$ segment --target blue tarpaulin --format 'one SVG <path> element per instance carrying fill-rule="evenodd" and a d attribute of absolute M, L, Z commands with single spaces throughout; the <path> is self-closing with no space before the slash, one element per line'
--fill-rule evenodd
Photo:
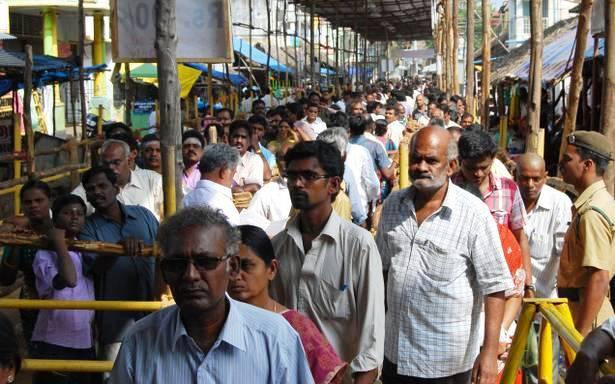
<path fill-rule="evenodd" d="M 233 36 L 233 46 L 235 51 L 239 53 L 246 58 L 250 58 L 250 45 L 246 42 L 239 38 Z M 262 51 L 255 47 L 252 47 L 252 51 L 251 58 L 252 61 L 262 65 L 267 65 L 267 61 L 268 55 Z M 287 72 L 291 73 L 293 72 L 292 68 L 287 67 L 276 60 L 270 56 L 269 63 L 270 70 L 280 72 Z"/>
<path fill-rule="evenodd" d="M 228 77 L 232 84 L 236 86 L 240 86 L 249 82 L 247 78 L 240 74 L 233 74 L 229 73 Z M 208 67 L 206 64 L 194 63 L 184 63 L 185 65 L 199 70 L 206 74 L 208 73 Z M 212 77 L 221 80 L 226 80 L 226 76 L 224 72 L 218 71 L 214 69 L 212 72 Z"/>

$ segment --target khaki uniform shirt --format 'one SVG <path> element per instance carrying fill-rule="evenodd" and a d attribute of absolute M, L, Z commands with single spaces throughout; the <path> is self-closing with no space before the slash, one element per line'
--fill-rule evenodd
<path fill-rule="evenodd" d="M 592 271 L 588 267 L 609 271 L 609 279 L 613 277 L 615 270 L 615 248 L 614 229 L 603 215 L 590 207 L 595 207 L 602 211 L 610 218 L 611 222 L 615 222 L 615 199 L 607 192 L 605 183 L 601 180 L 593 184 L 584 191 L 573 204 L 573 215 L 571 223 L 565 236 L 557 282 L 559 288 L 585 288 Z M 612 307 L 606 295 L 595 323 L 600 324 L 609 317 L 614 315 Z M 570 308 L 573 313 L 580 308 L 580 303 L 570 302 Z M 578 296 L 583 299 L 582 289 Z"/>

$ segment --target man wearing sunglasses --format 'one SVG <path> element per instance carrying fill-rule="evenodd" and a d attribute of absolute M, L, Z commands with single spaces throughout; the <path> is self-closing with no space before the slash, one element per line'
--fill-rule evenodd
<path fill-rule="evenodd" d="M 608 138 L 598 132 L 578 131 L 566 137 L 567 145 L 559 166 L 564 181 L 574 186 L 579 195 L 573 205 L 573 216 L 564 240 L 557 283 L 559 296 L 568 299 L 575 326 L 583 336 L 587 335 L 592 329 L 614 315 L 612 307 L 608 299 L 609 283 L 615 270 L 613 259 L 615 252 L 615 202 L 607 190 L 603 177 L 609 164 L 613 159 L 613 151 Z"/>
<path fill-rule="evenodd" d="M 301 142 L 287 152 L 285 157 L 287 182 L 293 207 L 300 212 L 289 220 L 284 230 L 272 239 L 276 255 L 282 267 L 272 284 L 272 294 L 279 302 L 308 316 L 317 325 L 342 359 L 350 363 L 349 374 L 356 383 L 372 383 L 377 378 L 378 368 L 382 362 L 384 350 L 384 285 L 379 254 L 371 233 L 339 217 L 332 208 L 332 202 L 340 190 L 344 167 L 340 151 L 332 145 L 318 140 L 309 142 Z"/>
<path fill-rule="evenodd" d="M 240 232 L 228 223 L 224 215 L 207 207 L 190 207 L 169 218 L 161 225 L 157 238 L 162 254 L 160 269 L 173 294 L 176 304 L 150 315 L 129 330 L 115 363 L 111 377 L 111 383 L 189 383 L 194 382 L 231 383 L 314 383 L 300 339 L 285 319 L 276 314 L 232 299 L 226 295 L 230 274 L 238 272 Z"/>

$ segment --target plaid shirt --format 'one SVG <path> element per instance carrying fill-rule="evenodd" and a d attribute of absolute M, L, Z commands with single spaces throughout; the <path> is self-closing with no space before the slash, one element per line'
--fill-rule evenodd
<path fill-rule="evenodd" d="M 388 271 L 387 294 L 388 308 L 385 325 L 385 357 L 398 366 L 398 374 L 426 378 L 435 378 L 453 375 L 470 370 L 478 354 L 483 332 L 480 319 L 484 295 L 507 290 L 514 286 L 502 250 L 497 228 L 485 205 L 477 198 L 449 182 L 447 193 L 441 207 L 418 226 L 413 201 L 416 190 L 412 187 L 394 193 L 387 198 L 384 204 L 376 240 L 383 262 L 383 270 Z"/>
<path fill-rule="evenodd" d="M 527 217 L 523 201 L 517 186 L 513 180 L 507 178 L 495 176 L 492 172 L 489 176 L 489 189 L 483 196 L 483 200 L 487 205 L 493 217 L 497 223 L 505 225 L 512 230 L 522 229 L 526 225 Z M 461 185 L 467 182 L 462 173 L 459 172 L 451 178 L 456 185 Z"/>

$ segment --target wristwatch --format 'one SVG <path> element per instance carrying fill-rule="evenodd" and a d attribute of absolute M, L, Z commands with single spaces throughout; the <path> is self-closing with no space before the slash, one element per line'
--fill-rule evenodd
<path fill-rule="evenodd" d="M 535 292 L 536 290 L 536 286 L 533 284 L 526 284 L 524 287 L 525 290 L 531 290 Z"/>

